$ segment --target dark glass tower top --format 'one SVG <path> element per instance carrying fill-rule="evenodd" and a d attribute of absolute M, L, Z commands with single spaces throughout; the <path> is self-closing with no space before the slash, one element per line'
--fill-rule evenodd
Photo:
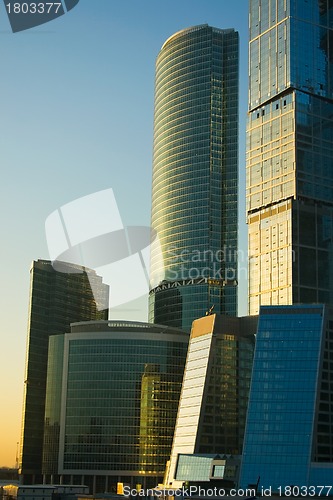
<path fill-rule="evenodd" d="M 222 30 L 204 24 L 178 32 L 165 42 L 157 58 L 156 66 L 152 208 L 152 227 L 157 232 L 159 243 L 153 246 L 151 261 L 150 321 L 188 329 L 194 319 L 203 315 L 214 305 L 215 312 L 235 315 L 237 310 L 237 200 L 238 176 L 238 33 L 232 29 Z"/>
<path fill-rule="evenodd" d="M 61 334 L 70 330 L 70 323 L 74 322 L 108 318 L 108 310 L 98 310 L 97 300 L 101 300 L 103 304 L 108 302 L 109 287 L 102 282 L 102 278 L 96 275 L 95 271 L 72 264 L 63 263 L 62 272 L 54 270 L 51 261 L 40 260 L 33 262 L 30 272 L 30 298 L 28 324 L 26 368 L 22 428 L 20 467 L 23 480 L 25 484 L 41 482 L 41 475 L 44 417 L 48 351 L 49 336 L 53 334 Z"/>
<path fill-rule="evenodd" d="M 333 99 L 332 61 L 333 55 L 332 39 L 333 19 L 333 7 L 331 0 L 250 0 L 250 110 L 288 89 L 292 88 L 329 99 Z"/>

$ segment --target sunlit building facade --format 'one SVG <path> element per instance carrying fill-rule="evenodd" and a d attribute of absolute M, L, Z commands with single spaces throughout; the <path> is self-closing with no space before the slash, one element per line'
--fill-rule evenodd
<path fill-rule="evenodd" d="M 45 399 L 49 335 L 64 333 L 69 330 L 70 322 L 97 319 L 108 319 L 108 309 L 99 310 L 104 304 L 108 304 L 109 287 L 102 282 L 102 278 L 96 275 L 95 271 L 72 264 L 58 263 L 61 272 L 54 269 L 51 262 L 46 260 L 33 261 L 30 271 L 30 295 L 24 392 L 20 461 L 20 473 L 24 484 L 38 483 L 42 482 L 42 457 Z"/>
<path fill-rule="evenodd" d="M 138 483 L 145 487 L 153 487 L 163 479 L 166 463 L 170 454 L 189 338 L 188 333 L 168 327 L 144 323 L 116 321 L 73 323 L 70 333 L 50 337 L 46 398 L 43 462 L 44 483 L 79 484 L 88 484 L 91 493 L 112 492 L 117 488 L 117 483 L 130 484 L 134 489 Z"/>
<path fill-rule="evenodd" d="M 157 58 L 156 66 L 152 206 L 152 227 L 157 232 L 159 246 L 152 245 L 150 283 L 149 321 L 189 330 L 194 319 L 203 316 L 213 305 L 215 313 L 225 313 L 235 316 L 237 312 L 237 201 L 238 179 L 238 33 L 231 29 L 221 30 L 204 24 L 177 32 L 165 42 Z"/>
<path fill-rule="evenodd" d="M 210 315 L 194 321 L 192 327 L 174 436 L 170 461 L 166 474 L 165 484 L 180 487 L 184 481 L 200 481 L 207 474 L 203 472 L 205 462 L 208 467 L 212 457 L 219 455 L 239 456 L 242 452 L 248 398 L 251 376 L 257 316 L 239 318 L 215 315 Z M 226 466 L 218 480 L 234 479 L 238 476 L 234 462 L 230 467 Z M 195 472 L 189 473 L 193 467 Z"/>
<path fill-rule="evenodd" d="M 250 0 L 250 78 L 247 141 L 247 219 L 249 230 L 249 314 L 258 314 L 260 304 L 284 305 L 296 303 L 333 302 L 333 103 L 333 3 L 327 0 Z"/>

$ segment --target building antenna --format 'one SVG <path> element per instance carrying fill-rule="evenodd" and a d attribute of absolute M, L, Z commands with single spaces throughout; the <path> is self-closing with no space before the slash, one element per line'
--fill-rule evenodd
<path fill-rule="evenodd" d="M 215 305 L 212 305 L 206 313 L 206 316 L 212 315 L 213 313 L 213 312 Z"/>

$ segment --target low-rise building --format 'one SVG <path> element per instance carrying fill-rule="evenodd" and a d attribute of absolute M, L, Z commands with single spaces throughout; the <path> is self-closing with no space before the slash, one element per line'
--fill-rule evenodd
<path fill-rule="evenodd" d="M 50 337 L 46 395 L 43 458 L 44 483 L 87 484 L 91 493 L 116 492 L 118 482 L 133 486 L 140 485 L 144 488 L 156 486 L 163 479 L 166 463 L 170 455 L 189 338 L 188 333 L 169 327 L 145 323 L 122 321 L 93 321 L 72 324 L 70 333 Z"/>
<path fill-rule="evenodd" d="M 84 485 L 22 485 L 18 487 L 17 494 L 17 500 L 70 500 L 74 498 L 79 494 L 89 494 L 89 488 Z"/>

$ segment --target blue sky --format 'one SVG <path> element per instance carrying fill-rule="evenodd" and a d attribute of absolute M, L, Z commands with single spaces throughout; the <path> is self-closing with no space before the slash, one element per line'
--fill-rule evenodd
<path fill-rule="evenodd" d="M 62 205 L 88 194 L 113 187 L 124 225 L 149 225 L 150 219 L 154 79 L 154 65 L 158 51 L 169 36 L 183 28 L 206 23 L 221 28 L 234 28 L 240 33 L 241 49 L 240 72 L 240 170 L 241 174 L 240 249 L 246 251 L 246 233 L 244 198 L 245 120 L 247 105 L 247 37 L 248 9 L 247 0 L 167 0 L 80 0 L 78 6 L 64 16 L 35 29 L 13 34 L 2 2 L 0 8 L 1 110 L 0 114 L 1 202 L 1 247 L 2 278 L 1 282 L 0 389 L 3 404 L 0 416 L 0 465 L 14 465 L 16 446 L 20 436 L 29 288 L 29 268 L 33 260 L 48 257 L 44 226 L 47 216 Z M 118 311 L 123 319 L 146 320 L 145 301 L 136 304 L 136 312 Z M 246 285 L 243 279 L 239 313 L 246 314 Z"/>

